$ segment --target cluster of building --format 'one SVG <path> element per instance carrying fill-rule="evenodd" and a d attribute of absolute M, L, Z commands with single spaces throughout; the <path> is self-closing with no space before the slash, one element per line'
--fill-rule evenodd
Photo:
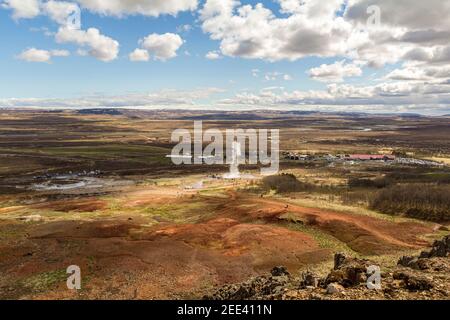
<path fill-rule="evenodd" d="M 288 160 L 311 161 L 317 161 L 321 160 L 332 161 L 337 161 L 341 160 L 346 161 L 393 161 L 397 158 L 392 155 L 366 154 L 340 154 L 334 155 L 330 154 L 322 155 L 314 155 L 300 154 L 292 152 L 283 152 L 284 158 Z"/>
<path fill-rule="evenodd" d="M 332 163 L 337 162 L 348 162 L 352 164 L 359 162 L 375 161 L 379 162 L 392 163 L 405 164 L 409 165 L 430 166 L 444 166 L 444 164 L 439 162 L 434 161 L 410 158 L 406 158 L 396 157 L 395 155 L 383 154 L 339 154 L 335 155 L 329 154 L 321 155 L 301 154 L 293 152 L 282 152 L 283 158 L 287 160 L 302 161 L 327 161 Z"/>
<path fill-rule="evenodd" d="M 417 159 L 411 158 L 397 158 L 396 161 L 396 163 L 413 165 L 426 166 L 434 166 L 441 167 L 446 165 L 444 163 L 428 160 Z"/>

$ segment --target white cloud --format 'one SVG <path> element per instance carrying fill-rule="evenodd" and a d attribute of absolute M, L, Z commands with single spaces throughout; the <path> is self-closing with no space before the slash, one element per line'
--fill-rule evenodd
<path fill-rule="evenodd" d="M 384 78 L 386 80 L 412 81 L 420 81 L 430 83 L 437 82 L 441 82 L 443 79 L 450 78 L 450 66 L 435 66 L 428 64 L 424 65 L 407 65 L 402 68 L 396 69 L 387 74 Z"/>
<path fill-rule="evenodd" d="M 88 54 L 102 61 L 107 62 L 111 61 L 117 58 L 119 50 L 119 43 L 115 40 L 104 35 L 100 34 L 99 30 L 95 28 L 90 28 L 85 31 L 61 27 L 55 36 L 56 41 L 59 43 L 73 43 L 83 47 L 88 47 Z"/>
<path fill-rule="evenodd" d="M 257 109 L 261 108 L 270 109 L 298 109 L 305 108 L 309 110 L 338 111 L 383 112 L 402 112 L 411 111 L 431 113 L 435 113 L 441 110 L 449 110 L 450 96 L 450 83 L 432 84 L 427 84 L 405 81 L 400 81 L 393 83 L 384 83 L 372 86 L 354 86 L 346 84 L 329 84 L 326 90 L 315 90 L 303 91 L 297 90 L 289 92 L 279 88 L 266 88 L 258 93 L 242 92 L 231 98 L 222 100 L 216 103 L 223 107 L 232 106 L 238 108 L 244 108 Z"/>
<path fill-rule="evenodd" d="M 267 81 L 274 81 L 278 79 L 278 77 L 282 74 L 278 72 L 269 72 L 265 74 L 264 79 Z"/>
<path fill-rule="evenodd" d="M 40 4 L 39 0 L 4 0 L 2 4 L 3 7 L 13 10 L 13 19 L 30 18 L 34 18 L 40 14 Z"/>
<path fill-rule="evenodd" d="M 48 63 L 51 62 L 51 58 L 54 57 L 66 57 L 70 55 L 70 53 L 66 50 L 51 50 L 53 51 L 44 50 L 33 48 L 29 48 L 17 56 L 17 58 L 28 62 L 44 62 Z"/>
<path fill-rule="evenodd" d="M 54 21 L 61 25 L 65 25 L 69 16 L 73 13 L 77 11 L 79 8 L 77 4 L 71 2 L 61 1 L 55 1 L 51 0 L 46 2 L 42 4 L 43 11 Z"/>
<path fill-rule="evenodd" d="M 208 52 L 205 56 L 205 58 L 206 58 L 210 60 L 217 60 L 221 58 L 222 58 L 222 57 L 218 51 L 212 51 Z"/>
<path fill-rule="evenodd" d="M 2 6 L 13 11 L 13 19 L 29 18 L 33 18 L 41 14 L 46 14 L 52 19 L 61 24 L 64 24 L 63 20 L 67 15 L 68 10 L 77 6 L 76 2 L 82 7 L 92 12 L 100 14 L 120 17 L 130 15 L 140 15 L 156 17 L 167 14 L 175 16 L 180 12 L 196 10 L 198 4 L 198 0 L 76 0 L 72 1 L 34 0 L 2 0 Z"/>
<path fill-rule="evenodd" d="M 344 21 L 342 17 L 338 17 L 333 14 L 339 10 L 342 4 L 341 0 L 319 1 L 308 0 L 301 4 L 286 0 L 279 0 L 283 11 L 289 15 L 280 19 L 270 10 L 266 8 L 260 3 L 254 6 L 248 5 L 240 5 L 239 1 L 229 0 L 207 0 L 200 12 L 200 18 L 202 22 L 202 28 L 212 39 L 221 41 L 220 48 L 224 55 L 237 56 L 247 58 L 258 58 L 273 61 L 284 59 L 295 60 L 309 55 L 326 56 L 333 56 L 339 54 L 344 54 L 348 46 L 347 38 L 351 30 L 351 25 Z"/>
<path fill-rule="evenodd" d="M 59 57 L 66 57 L 70 55 L 70 52 L 66 50 L 52 50 L 51 53 L 52 56 Z"/>
<path fill-rule="evenodd" d="M 286 81 L 288 81 L 292 80 L 292 77 L 290 75 L 275 71 L 276 72 L 267 72 L 264 76 L 264 80 L 269 81 L 276 81 L 280 79 L 282 79 Z M 258 75 L 257 73 L 253 73 L 253 76 L 257 76 Z"/>
<path fill-rule="evenodd" d="M 142 39 L 139 42 L 141 49 L 136 49 L 132 54 L 134 58 L 144 58 L 145 56 L 144 50 L 147 52 L 148 60 L 150 56 L 157 60 L 165 61 L 173 58 L 177 56 L 177 52 L 179 48 L 183 45 L 184 41 L 179 35 L 171 33 L 159 34 L 153 33 Z M 130 54 L 130 60 L 135 61 L 145 61 L 143 60 L 133 60 Z"/>
<path fill-rule="evenodd" d="M 133 62 L 141 61 L 145 61 L 143 62 L 149 61 L 149 54 L 147 50 L 138 48 L 133 51 L 133 52 L 129 54 L 129 57 L 130 61 L 135 61 Z"/>
<path fill-rule="evenodd" d="M 332 64 L 323 64 L 319 67 L 310 69 L 308 73 L 311 78 L 323 82 L 342 82 L 345 78 L 350 77 L 359 76 L 363 73 L 361 69 L 358 65 L 351 63 L 350 65 L 343 60 L 342 61 L 338 61 Z"/>
<path fill-rule="evenodd" d="M 183 24 L 185 25 L 181 25 L 176 28 L 177 32 L 188 32 L 192 30 L 193 28 L 193 26 L 189 24 Z"/>
<path fill-rule="evenodd" d="M 210 35 L 211 39 L 220 41 L 220 49 L 223 55 L 272 61 L 283 60 L 296 60 L 307 56 L 328 57 L 343 57 L 365 61 L 368 66 L 377 68 L 411 58 L 413 53 L 417 53 L 418 48 L 429 47 L 432 52 L 433 63 L 450 62 L 450 51 L 446 47 L 450 34 L 450 1 L 433 0 L 429 3 L 418 0 L 332 0 L 328 1 L 312 0 L 276 0 L 280 5 L 282 16 L 267 8 L 261 3 L 254 5 L 246 5 L 234 0 L 207 0 L 200 12 L 200 19 L 203 31 Z M 367 8 L 372 5 L 378 5 L 381 10 L 381 25 L 367 26 L 368 17 Z M 344 15 L 336 13 L 344 9 Z"/>
<path fill-rule="evenodd" d="M 76 109 L 89 108 L 133 108 L 154 109 L 170 107 L 177 109 L 181 107 L 192 108 L 201 105 L 201 101 L 224 91 L 223 89 L 211 87 L 201 88 L 188 91 L 166 90 L 148 93 L 133 94 L 110 96 L 99 95 L 82 97 L 71 99 L 43 99 L 35 98 L 13 99 L 0 99 L 0 105 L 7 108 L 18 107 L 64 108 L 72 108 Z"/>
<path fill-rule="evenodd" d="M 348 8 L 345 15 L 346 19 L 355 21 L 361 24 L 366 24 L 367 18 L 367 8 L 372 5 L 377 5 L 381 10 L 381 23 L 393 27 L 407 28 L 411 30 L 426 30 L 430 29 L 439 30 L 450 30 L 450 22 L 448 18 L 450 15 L 450 1 L 430 0 L 426 1 L 416 0 L 348 0 Z"/>
<path fill-rule="evenodd" d="M 185 11 L 191 11 L 197 9 L 197 0 L 75 0 L 84 7 L 94 12 L 106 15 L 120 16 L 129 15 L 143 15 L 156 17 L 163 14 L 176 15 L 180 12 Z"/>

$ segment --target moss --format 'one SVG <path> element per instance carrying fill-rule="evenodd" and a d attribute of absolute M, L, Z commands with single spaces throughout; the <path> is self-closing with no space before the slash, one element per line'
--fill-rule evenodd
<path fill-rule="evenodd" d="M 342 252 L 354 256 L 359 256 L 359 254 L 353 250 L 347 245 L 331 235 L 326 233 L 322 231 L 317 228 L 310 226 L 306 226 L 300 223 L 290 222 L 288 217 L 286 222 L 282 223 L 283 226 L 291 230 L 301 232 L 306 234 L 310 236 L 318 243 L 319 247 L 326 249 L 330 249 L 335 252 Z"/>
<path fill-rule="evenodd" d="M 25 279 L 21 280 L 21 285 L 26 288 L 31 290 L 34 292 L 39 292 L 46 291 L 56 286 L 61 283 L 64 283 L 67 279 L 68 275 L 65 270 L 55 270 L 38 274 Z"/>

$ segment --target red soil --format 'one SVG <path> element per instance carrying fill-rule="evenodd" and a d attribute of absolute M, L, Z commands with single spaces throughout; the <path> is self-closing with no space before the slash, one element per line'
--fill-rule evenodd
<path fill-rule="evenodd" d="M 265 272 L 276 265 L 284 265 L 294 270 L 306 265 L 322 262 L 331 258 L 332 252 L 319 246 L 313 238 L 306 234 L 283 227 L 283 215 L 289 212 L 305 224 L 316 227 L 342 241 L 354 250 L 364 254 L 377 254 L 425 246 L 429 244 L 417 237 L 423 234 L 432 233 L 432 229 L 420 223 L 396 223 L 367 216 L 306 208 L 273 200 L 241 195 L 231 192 L 229 199 L 200 196 L 215 210 L 215 219 L 188 224 L 161 223 L 152 227 L 143 227 L 139 217 L 134 217 L 130 222 L 126 218 L 92 222 L 70 221 L 49 222 L 27 226 L 27 234 L 24 238 L 0 244 L 0 272 L 7 275 L 0 283 L 0 296 L 10 297 L 15 294 L 19 297 L 27 297 L 28 291 L 21 287 L 6 291 L 1 288 L 40 273 L 55 270 L 62 270 L 73 264 L 81 266 L 83 275 L 90 279 L 85 282 L 85 290 L 77 294 L 66 289 L 62 282 L 57 289 L 33 294 L 33 298 L 74 298 L 79 297 L 91 299 L 108 298 L 185 298 L 198 297 L 208 287 L 246 280 L 250 276 Z M 75 209 L 91 202 L 75 201 L 47 204 L 52 208 Z"/>

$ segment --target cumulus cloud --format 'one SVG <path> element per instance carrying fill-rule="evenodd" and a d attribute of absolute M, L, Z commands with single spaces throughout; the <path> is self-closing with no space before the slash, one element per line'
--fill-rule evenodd
<path fill-rule="evenodd" d="M 129 57 L 131 61 L 149 61 L 150 56 L 157 60 L 165 61 L 173 58 L 177 56 L 178 49 L 182 46 L 184 42 L 182 38 L 177 34 L 170 33 L 160 34 L 153 33 L 140 40 L 139 43 L 141 47 L 132 52 Z"/>
<path fill-rule="evenodd" d="M 51 19 L 61 25 L 65 25 L 69 16 L 80 9 L 75 3 L 63 1 L 55 1 L 51 0 L 46 2 L 42 4 L 42 8 L 43 12 L 47 14 Z"/>
<path fill-rule="evenodd" d="M 116 16 L 133 15 L 143 15 L 156 17 L 163 14 L 176 15 L 180 12 L 185 11 L 191 11 L 196 9 L 198 4 L 196 0 L 77 0 L 77 2 L 85 8 L 97 13 Z"/>
<path fill-rule="evenodd" d="M 2 6 L 7 9 L 11 9 L 14 13 L 12 15 L 14 19 L 29 19 L 37 17 L 39 15 L 47 15 L 51 19 L 59 24 L 65 24 L 68 16 L 79 9 L 78 5 L 76 3 L 64 1 L 58 1 L 50 0 L 46 1 L 40 0 L 3 0 Z"/>
<path fill-rule="evenodd" d="M 2 6 L 7 9 L 11 9 L 14 13 L 12 15 L 14 19 L 29 18 L 34 18 L 40 14 L 40 0 L 5 0 L 2 2 Z"/>
<path fill-rule="evenodd" d="M 198 5 L 198 0 L 74 0 L 83 8 L 98 14 L 121 17 L 128 15 L 142 15 L 156 17 L 167 14 L 174 16 L 183 11 L 192 11 L 196 9 Z M 46 14 L 57 22 L 62 24 L 62 20 L 68 9 L 78 5 L 72 1 L 34 0 L 2 0 L 2 6 L 13 11 L 13 16 L 15 19 L 28 18 L 33 18 L 41 14 Z"/>
<path fill-rule="evenodd" d="M 362 72 L 361 68 L 357 65 L 353 63 L 346 63 L 343 59 L 342 61 L 338 61 L 332 64 L 323 64 L 319 67 L 310 69 L 308 73 L 311 78 L 323 82 L 342 82 L 345 78 L 349 77 L 360 76 Z"/>
<path fill-rule="evenodd" d="M 285 59 L 296 60 L 306 56 L 329 57 L 345 56 L 350 59 L 365 60 L 371 67 L 380 67 L 387 63 L 395 63 L 402 59 L 406 53 L 426 44 L 430 46 L 443 45 L 447 44 L 450 26 L 450 5 L 448 1 L 434 0 L 430 2 L 406 0 L 393 1 L 387 0 L 333 0 L 329 1 L 309 0 L 300 1 L 292 0 L 278 0 L 281 15 L 267 8 L 261 3 L 254 5 L 244 5 L 234 0 L 207 0 L 200 13 L 203 31 L 210 35 L 211 39 L 220 41 L 220 49 L 224 55 L 273 61 Z M 370 16 L 366 10 L 374 4 L 381 9 L 381 25 L 366 25 Z M 435 53 L 435 60 L 443 60 L 447 58 L 446 51 Z M 343 14 L 336 14 L 344 9 Z"/>
<path fill-rule="evenodd" d="M 284 59 L 295 60 L 309 55 L 328 56 L 345 53 L 344 42 L 352 26 L 339 17 L 335 16 L 335 12 L 340 9 L 342 2 L 338 0 L 324 1 L 307 0 L 302 4 L 288 0 L 279 0 L 282 10 L 288 17 L 279 18 L 270 10 L 260 3 L 254 6 L 248 5 L 241 5 L 238 1 L 230 0 L 207 0 L 200 12 L 200 17 L 203 31 L 209 34 L 212 39 L 221 41 L 220 48 L 224 55 L 264 59 L 274 61 Z"/>
<path fill-rule="evenodd" d="M 129 57 L 130 61 L 135 61 L 133 62 L 142 61 L 144 62 L 149 61 L 149 54 L 147 50 L 138 48 L 133 51 L 133 52 L 129 54 Z"/>
<path fill-rule="evenodd" d="M 116 40 L 101 34 L 99 30 L 95 28 L 90 28 L 86 30 L 80 30 L 63 27 L 60 27 L 55 37 L 56 41 L 59 43 L 73 43 L 80 46 L 88 48 L 88 54 L 102 61 L 107 62 L 111 61 L 117 58 L 119 50 L 119 44 Z"/>
<path fill-rule="evenodd" d="M 52 50 L 52 51 L 33 48 L 29 48 L 18 55 L 17 58 L 28 62 L 45 62 L 47 63 L 51 62 L 51 58 L 54 57 L 66 57 L 70 55 L 70 53 L 66 50 Z"/>
<path fill-rule="evenodd" d="M 382 24 L 394 27 L 408 28 L 410 30 L 450 30 L 450 22 L 448 18 L 450 15 L 450 2 L 439 0 L 430 0 L 426 1 L 414 0 L 349 0 L 347 9 L 344 17 L 349 20 L 355 21 L 361 24 L 365 24 L 367 20 L 367 8 L 372 5 L 378 6 L 381 10 Z"/>
<path fill-rule="evenodd" d="M 218 51 L 211 51 L 209 52 L 205 55 L 206 60 L 207 59 L 212 60 L 216 60 L 221 58 L 222 57 Z"/>

